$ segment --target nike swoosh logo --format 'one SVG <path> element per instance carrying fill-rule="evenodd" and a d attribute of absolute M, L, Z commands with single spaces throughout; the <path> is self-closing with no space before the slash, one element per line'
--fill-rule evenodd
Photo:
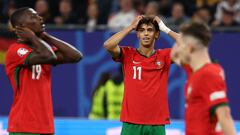
<path fill-rule="evenodd" d="M 140 64 L 142 62 L 139 62 L 133 61 L 133 64 Z"/>

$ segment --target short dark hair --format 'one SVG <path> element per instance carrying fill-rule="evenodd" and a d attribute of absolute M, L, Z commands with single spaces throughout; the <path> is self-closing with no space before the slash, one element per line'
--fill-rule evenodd
<path fill-rule="evenodd" d="M 28 7 L 24 7 L 22 8 L 16 9 L 10 17 L 10 21 L 13 28 L 15 28 L 15 26 L 19 24 L 22 20 L 22 18 L 27 10 L 30 8 Z"/>
<path fill-rule="evenodd" d="M 209 46 L 209 43 L 211 39 L 211 31 L 207 24 L 198 22 L 188 22 L 190 23 L 183 24 L 180 28 L 180 32 L 184 35 L 189 35 L 194 37 L 201 41 L 204 46 L 207 47 Z"/>
<path fill-rule="evenodd" d="M 146 25 L 152 24 L 154 27 L 156 31 L 160 31 L 157 21 L 154 20 L 154 17 L 156 16 L 143 16 L 143 17 L 139 22 L 136 28 L 136 30 L 137 32 L 142 24 L 148 24 Z"/>

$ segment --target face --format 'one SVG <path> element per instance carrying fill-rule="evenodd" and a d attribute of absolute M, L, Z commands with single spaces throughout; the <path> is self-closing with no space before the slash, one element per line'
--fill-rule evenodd
<path fill-rule="evenodd" d="M 71 3 L 65 1 L 61 1 L 59 6 L 59 10 L 61 14 L 67 14 L 71 13 L 72 10 Z"/>
<path fill-rule="evenodd" d="M 234 15 L 229 14 L 225 13 L 223 15 L 223 24 L 226 26 L 231 26 L 234 22 Z"/>
<path fill-rule="evenodd" d="M 208 10 L 204 9 L 203 9 L 199 11 L 198 16 L 206 23 L 208 23 L 210 21 L 211 17 L 211 16 Z"/>
<path fill-rule="evenodd" d="M 132 9 L 132 1 L 130 0 L 120 0 L 120 6 L 122 11 L 126 12 Z"/>
<path fill-rule="evenodd" d="M 156 5 L 154 4 L 156 3 L 149 3 L 146 8 L 146 10 L 145 14 L 148 15 L 157 15 L 158 14 L 158 10 Z"/>
<path fill-rule="evenodd" d="M 36 11 L 30 8 L 30 9 L 27 10 L 26 13 L 24 21 L 22 24 L 23 27 L 26 27 L 30 29 L 35 33 L 37 34 L 43 32 L 45 28 L 45 25 L 43 21 L 42 17 L 39 16 Z"/>
<path fill-rule="evenodd" d="M 174 53 L 175 52 L 173 56 L 172 57 L 177 59 L 177 60 L 180 65 L 189 64 L 190 57 L 191 51 L 191 45 L 187 42 L 186 41 L 185 37 L 181 35 L 179 39 L 177 40 L 172 49 L 173 49 Z"/>
<path fill-rule="evenodd" d="M 142 24 L 139 28 L 137 32 L 137 37 L 138 37 L 140 41 L 140 45 L 147 47 L 153 46 L 155 41 L 159 36 L 159 32 L 155 30 L 154 26 L 152 25 L 154 24 L 148 24 L 150 25 L 144 24 Z"/>
<path fill-rule="evenodd" d="M 172 16 L 176 19 L 182 19 L 180 18 L 184 17 L 184 7 L 180 4 L 175 4 L 173 7 L 172 12 Z"/>
<path fill-rule="evenodd" d="M 98 16 L 98 8 L 96 4 L 93 4 L 89 6 L 88 9 L 88 17 L 91 18 L 96 19 Z"/>
<path fill-rule="evenodd" d="M 48 11 L 48 5 L 46 1 L 44 0 L 38 0 L 35 5 L 35 10 L 36 10 L 38 14 L 43 15 L 47 13 Z"/>

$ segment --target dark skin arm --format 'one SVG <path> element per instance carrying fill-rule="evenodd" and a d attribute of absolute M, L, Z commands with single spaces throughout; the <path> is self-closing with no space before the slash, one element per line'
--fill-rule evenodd
<path fill-rule="evenodd" d="M 24 66 L 29 66 L 39 64 L 50 64 L 57 60 L 57 58 L 55 54 L 49 45 L 41 39 L 35 35 L 35 33 L 29 29 L 25 27 L 21 27 L 17 26 L 15 29 L 15 33 L 17 34 L 18 38 L 18 42 L 23 42 L 27 44 L 31 44 L 29 46 L 34 50 L 31 52 L 31 56 L 30 56 L 27 64 L 26 62 Z"/>
<path fill-rule="evenodd" d="M 82 58 L 83 56 L 81 52 L 76 49 L 76 48 L 69 44 L 49 34 L 45 32 L 41 33 L 40 37 L 49 44 L 54 46 L 58 49 L 55 53 L 57 56 L 57 61 L 54 62 L 54 64 L 70 63 L 74 63 L 79 62 Z"/>

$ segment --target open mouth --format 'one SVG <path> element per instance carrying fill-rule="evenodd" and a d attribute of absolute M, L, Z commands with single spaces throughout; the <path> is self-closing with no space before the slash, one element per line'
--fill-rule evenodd
<path fill-rule="evenodd" d="M 144 41 L 146 42 L 150 41 L 150 38 L 148 37 L 144 37 L 143 40 Z"/>

